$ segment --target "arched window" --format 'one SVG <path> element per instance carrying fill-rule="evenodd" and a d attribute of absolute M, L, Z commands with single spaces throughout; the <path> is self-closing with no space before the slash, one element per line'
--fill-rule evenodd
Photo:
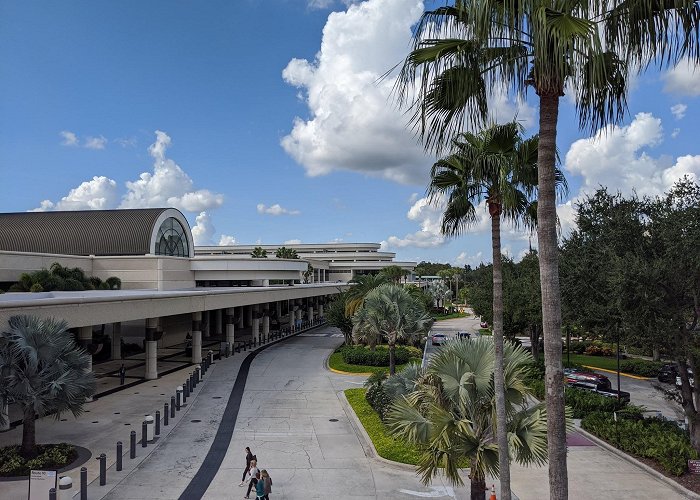
<path fill-rule="evenodd" d="M 174 218 L 170 217 L 165 220 L 160 227 L 157 236 L 155 251 L 155 255 L 161 255 L 183 257 L 189 257 L 189 246 L 186 233 L 180 222 Z"/>

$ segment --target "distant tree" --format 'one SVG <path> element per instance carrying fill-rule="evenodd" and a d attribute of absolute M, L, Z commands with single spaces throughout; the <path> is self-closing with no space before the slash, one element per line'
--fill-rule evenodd
<path fill-rule="evenodd" d="M 416 300 L 423 305 L 424 309 L 429 312 L 433 308 L 434 300 L 432 296 L 427 292 L 420 287 L 414 284 L 410 284 L 405 287 L 409 294 Z"/>
<path fill-rule="evenodd" d="M 12 316 L 9 321 L 9 330 L 0 334 L 0 399 L 16 404 L 23 410 L 23 429 L 21 453 L 26 458 L 33 458 L 37 455 L 35 418 L 52 414 L 57 421 L 62 414 L 69 411 L 76 417 L 82 413 L 85 400 L 93 395 L 95 390 L 95 376 L 89 369 L 90 355 L 75 345 L 72 336 L 67 330 L 67 322 L 28 316 Z"/>
<path fill-rule="evenodd" d="M 67 291 L 77 291 L 99 289 L 121 289 L 121 280 L 116 277 L 110 277 L 104 283 L 100 278 L 92 276 L 87 276 L 82 269 L 77 267 L 73 268 L 64 267 L 55 261 L 48 270 L 44 268 L 30 273 L 23 273 L 20 277 L 19 281 L 11 286 L 9 291 L 16 292 Z"/>
<path fill-rule="evenodd" d="M 303 279 L 303 283 L 307 284 L 310 283 L 310 280 L 313 275 L 314 267 L 310 264 L 308 264 L 307 269 L 307 270 L 302 273 Z"/>
<path fill-rule="evenodd" d="M 414 273 L 419 276 L 438 276 L 438 271 L 451 268 L 451 264 L 441 263 L 434 263 L 425 261 L 421 261 L 415 268 Z"/>
<path fill-rule="evenodd" d="M 283 246 L 277 249 L 275 253 L 275 258 L 286 259 L 299 259 L 296 249 L 288 248 Z"/>
<path fill-rule="evenodd" d="M 259 246 L 256 246 L 251 253 L 251 257 L 254 258 L 267 258 L 267 250 L 266 250 Z"/>
<path fill-rule="evenodd" d="M 396 283 L 400 283 L 401 279 L 409 273 L 408 271 L 396 265 L 391 265 L 393 266 L 388 266 L 382 269 L 380 272 L 388 280 Z"/>
<path fill-rule="evenodd" d="M 444 282 L 440 281 L 432 281 L 428 287 L 428 292 L 433 298 L 437 307 L 440 307 L 444 309 L 446 301 L 452 297 L 452 293 L 448 286 Z"/>
<path fill-rule="evenodd" d="M 324 314 L 328 324 L 337 328 L 343 333 L 346 346 L 352 344 L 352 334 L 353 326 L 351 318 L 345 313 L 346 305 L 347 291 L 335 295 L 337 296 L 327 306 L 324 310 Z"/>

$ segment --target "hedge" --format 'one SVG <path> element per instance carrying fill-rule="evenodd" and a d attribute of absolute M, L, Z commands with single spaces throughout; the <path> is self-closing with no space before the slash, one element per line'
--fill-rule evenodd
<path fill-rule="evenodd" d="M 78 453 L 72 445 L 65 443 L 55 444 L 37 445 L 38 454 L 35 458 L 28 460 L 24 459 L 20 454 L 20 446 L 17 445 L 0 448 L 0 476 L 21 476 L 28 475 L 30 470 L 51 469 L 56 469 L 61 468 L 77 459 Z"/>
<path fill-rule="evenodd" d="M 379 346 L 373 351 L 363 346 L 342 346 L 339 350 L 345 363 L 357 365 L 374 366 L 389 366 L 389 351 L 387 347 Z M 411 358 L 420 357 L 420 350 L 407 346 L 397 346 L 395 349 L 395 365 L 407 363 Z"/>
<path fill-rule="evenodd" d="M 581 423 L 582 428 L 622 450 L 637 456 L 654 460 L 669 473 L 678 476 L 686 472 L 688 459 L 698 459 L 698 453 L 693 449 L 687 436 L 675 423 L 661 420 L 657 418 L 627 418 L 623 415 L 618 414 L 618 421 L 616 425 L 612 413 L 595 412 L 586 416 Z"/>
<path fill-rule="evenodd" d="M 658 376 L 660 369 L 666 364 L 663 362 L 655 362 L 642 359 L 628 359 L 620 361 L 620 371 L 646 377 L 654 378 Z"/>

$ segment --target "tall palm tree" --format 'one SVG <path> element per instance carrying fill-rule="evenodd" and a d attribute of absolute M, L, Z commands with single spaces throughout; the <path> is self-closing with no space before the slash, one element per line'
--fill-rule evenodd
<path fill-rule="evenodd" d="M 371 333 L 386 340 L 389 348 L 390 375 L 395 375 L 395 349 L 397 341 L 428 332 L 433 322 L 432 318 L 416 300 L 401 286 L 391 283 L 385 283 L 376 288 L 366 295 L 363 306 L 353 317 L 353 335 Z"/>
<path fill-rule="evenodd" d="M 251 253 L 251 257 L 254 258 L 267 258 L 267 250 L 266 250 L 259 246 L 256 246 Z"/>
<path fill-rule="evenodd" d="M 292 248 L 283 247 L 278 248 L 275 252 L 275 257 L 282 259 L 300 259 L 296 250 Z"/>
<path fill-rule="evenodd" d="M 90 355 L 76 346 L 67 328 L 67 322 L 28 316 L 12 316 L 9 321 L 9 330 L 0 334 L 0 399 L 18 404 L 23 409 L 23 431 L 21 453 L 26 459 L 36 456 L 35 418 L 53 414 L 56 419 L 69 410 L 76 417 L 82 413 L 84 402 L 95 392 L 95 376 L 90 370 Z"/>
<path fill-rule="evenodd" d="M 537 178 L 537 138 L 521 139 L 521 128 L 516 122 L 502 125 L 493 125 L 478 134 L 467 133 L 459 135 L 454 141 L 453 152 L 433 165 L 428 191 L 430 200 L 447 200 L 442 220 L 442 232 L 447 235 L 456 235 L 477 222 L 477 206 L 485 200 L 491 220 L 493 272 L 493 338 L 495 353 L 494 378 L 498 444 L 501 449 L 508 449 L 503 367 L 504 334 L 503 329 L 503 289 L 500 223 L 502 218 L 518 224 L 522 221 L 532 227 L 536 218 L 534 209 Z M 510 471 L 508 454 L 502 452 L 499 456 L 501 498 L 510 499 Z M 565 185 L 564 177 L 557 169 L 559 182 Z"/>
<path fill-rule="evenodd" d="M 345 303 L 347 317 L 351 317 L 361 308 L 367 294 L 382 284 L 387 283 L 387 276 L 380 273 L 378 274 L 357 275 L 348 282 L 354 286 L 348 288 Z"/>
<path fill-rule="evenodd" d="M 412 121 L 427 149 L 440 151 L 465 124 L 482 125 L 488 117 L 487 95 L 509 89 L 522 97 L 530 86 L 539 99 L 538 198 L 538 235 L 546 373 L 550 467 L 550 497 L 560 499 L 568 498 L 564 396 L 562 383 L 561 301 L 559 292 L 555 178 L 557 122 L 560 97 L 570 90 L 576 103 L 580 128 L 592 130 L 604 125 L 620 123 L 626 114 L 627 82 L 631 67 L 642 71 L 652 65 L 662 68 L 672 66 L 687 56 L 693 64 L 700 64 L 700 5 L 694 0 L 593 0 L 586 2 L 553 2 L 546 0 L 457 0 L 452 4 L 426 12 L 416 30 L 414 47 L 405 60 L 397 84 L 399 102 L 410 106 L 414 111 Z"/>
<path fill-rule="evenodd" d="M 471 500 L 485 500 L 486 474 L 499 475 L 499 455 L 510 454 L 521 464 L 544 464 L 547 456 L 546 435 L 546 413 L 543 404 L 527 407 L 528 390 L 522 379 L 532 358 L 524 349 L 509 344 L 504 350 L 508 440 L 509 446 L 505 449 L 497 446 L 494 431 L 496 427 L 493 388 L 494 347 L 488 339 L 480 338 L 469 341 L 454 341 L 447 344 L 431 359 L 425 375 L 419 377 L 413 392 L 396 400 L 387 416 L 387 421 L 394 436 L 417 445 L 421 453 L 417 470 L 427 485 L 442 467 L 448 479 L 454 484 L 463 484 L 458 467 L 467 458 L 470 462 Z"/>

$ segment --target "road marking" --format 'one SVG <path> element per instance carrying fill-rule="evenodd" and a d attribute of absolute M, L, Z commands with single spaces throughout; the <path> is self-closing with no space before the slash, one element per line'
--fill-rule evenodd
<path fill-rule="evenodd" d="M 620 375 L 623 376 L 639 380 L 651 380 L 651 378 L 647 377 L 643 377 L 620 372 Z M 610 370 L 592 366 L 586 365 L 582 365 L 585 367 L 590 369 L 597 370 L 613 374 L 617 374 L 617 372 L 613 370 Z"/>
<path fill-rule="evenodd" d="M 455 498 L 455 493 L 452 487 L 448 486 L 430 486 L 431 492 L 420 492 L 411 490 L 401 489 L 400 488 L 399 492 L 413 496 L 417 497 L 428 498 L 437 498 L 446 496 L 451 498 Z"/>

